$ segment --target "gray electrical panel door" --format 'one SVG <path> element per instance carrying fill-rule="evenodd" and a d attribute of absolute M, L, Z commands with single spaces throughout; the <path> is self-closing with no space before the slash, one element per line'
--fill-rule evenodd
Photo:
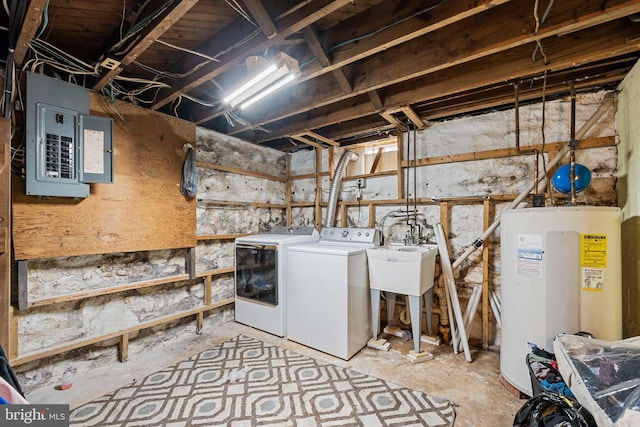
<path fill-rule="evenodd" d="M 79 181 L 85 183 L 113 183 L 113 119 L 95 116 L 80 115 L 80 145 L 82 148 L 82 154 L 79 159 Z"/>

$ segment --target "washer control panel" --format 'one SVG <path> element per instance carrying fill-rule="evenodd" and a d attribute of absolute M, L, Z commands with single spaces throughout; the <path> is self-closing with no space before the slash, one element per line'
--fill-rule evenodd
<path fill-rule="evenodd" d="M 353 228 L 331 227 L 324 227 L 320 232 L 320 241 L 329 242 L 361 243 L 374 245 L 379 244 L 378 230 L 374 228 Z"/>

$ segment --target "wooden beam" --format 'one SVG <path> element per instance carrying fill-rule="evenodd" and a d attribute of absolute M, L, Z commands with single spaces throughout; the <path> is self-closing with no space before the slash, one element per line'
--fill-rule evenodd
<path fill-rule="evenodd" d="M 286 159 L 286 174 L 287 178 L 285 192 L 286 214 L 286 221 L 287 226 L 292 226 L 292 211 L 291 207 L 292 197 L 291 191 L 292 185 L 291 187 L 292 182 L 291 175 L 291 156 L 287 154 Z"/>
<path fill-rule="evenodd" d="M 379 147 L 376 154 L 369 172 L 369 174 L 373 174 L 377 168 L 379 164 L 383 151 L 383 147 Z"/>
<path fill-rule="evenodd" d="M 510 54 L 509 50 L 545 39 L 545 51 L 549 57 L 549 49 L 553 48 L 553 55 L 562 55 L 563 50 L 568 49 L 576 56 L 586 57 L 579 47 L 595 48 L 599 44 L 609 44 L 615 42 L 616 48 L 630 52 L 638 49 L 629 40 L 629 28 L 614 22 L 589 28 L 590 26 L 617 19 L 623 13 L 640 12 L 640 3 L 630 0 L 624 1 L 620 0 L 603 8 L 595 4 L 584 5 L 581 0 L 564 1 L 561 8 L 554 10 L 553 19 L 534 35 L 531 30 L 534 26 L 532 14 L 522 14 L 524 0 L 516 0 L 501 7 L 501 31 L 487 27 L 486 16 L 476 16 L 449 26 L 430 35 L 428 44 L 431 48 L 425 49 L 424 39 L 415 39 L 354 64 L 352 73 L 360 76 L 350 95 L 345 95 L 336 84 L 326 79 L 297 84 L 296 91 L 313 93 L 308 87 L 323 84 L 323 90 L 315 95 L 313 99 L 298 100 L 287 96 L 287 102 L 262 111 L 251 118 L 251 125 L 240 126 L 229 133 L 233 135 L 321 107 L 344 100 L 353 96 L 445 70 L 494 55 L 501 59 L 502 66 L 512 67 L 504 58 Z M 526 46 L 526 53 L 519 58 L 528 60 L 527 64 L 508 74 L 507 80 L 529 68 L 539 68 L 541 61 L 531 63 L 531 46 Z M 587 29 L 566 38 L 558 38 L 556 34 L 568 26 Z M 482 28 L 487 30 L 474 36 L 473 43 L 459 34 L 468 34 L 468 28 Z M 430 92 L 429 96 L 423 98 L 413 95 L 410 99 L 428 99 L 435 96 L 442 96 L 442 92 Z M 422 93 L 421 84 L 413 84 L 412 88 Z M 392 105 L 402 105 L 386 98 L 385 103 Z M 387 67 L 391 63 L 402 63 L 402 67 Z M 608 45 L 606 57 L 611 57 L 613 53 Z M 558 69 L 554 59 L 554 70 Z M 484 60 L 477 63 L 485 65 Z M 485 78 L 491 76 L 487 71 Z M 491 79 L 496 82 L 503 80 Z"/>
<path fill-rule="evenodd" d="M 402 107 L 402 110 L 408 118 L 417 128 L 422 130 L 426 128 L 426 125 L 418 115 L 411 107 L 407 105 Z"/>
<path fill-rule="evenodd" d="M 311 140 L 307 138 L 301 134 L 297 134 L 299 135 L 291 135 L 291 139 L 292 138 L 302 143 L 321 149 L 325 147 L 321 144 L 317 142 Z"/>
<path fill-rule="evenodd" d="M 324 142 L 329 145 L 339 147 L 340 145 L 339 143 L 331 139 L 317 133 L 310 131 L 306 131 L 305 133 L 306 135 L 318 140 Z"/>
<path fill-rule="evenodd" d="M 329 66 L 313 63 L 306 67 L 304 73 L 297 78 L 299 83 L 316 78 L 355 62 L 374 55 L 401 44 L 405 43 L 452 24 L 463 20 L 499 5 L 506 3 L 511 0 L 479 0 L 470 5 L 464 2 L 448 2 L 440 4 L 423 15 L 416 15 L 415 2 L 405 2 L 400 6 L 395 2 L 382 2 L 371 10 L 366 16 L 358 15 L 352 19 L 345 20 L 323 36 L 321 43 L 326 46 L 332 46 L 354 37 L 354 27 L 366 34 L 377 32 L 374 36 L 359 43 L 355 46 L 349 45 L 343 50 L 335 51 L 333 63 Z M 200 124 L 226 113 L 229 109 L 222 109 L 214 112 L 209 112 L 195 120 L 196 124 Z M 394 25 L 398 20 L 402 20 L 402 25 Z M 429 24 L 425 26 L 425 16 Z M 380 33 L 379 28 L 387 28 Z"/>
<path fill-rule="evenodd" d="M 29 45 L 41 23 L 44 9 L 48 1 L 46 0 L 31 0 L 28 7 L 17 42 L 14 54 L 14 61 L 17 67 L 20 68 L 28 50 Z"/>
<path fill-rule="evenodd" d="M 423 102 L 437 97 L 442 98 L 510 81 L 516 76 L 530 77 L 539 76 L 548 68 L 542 61 L 532 62 L 530 45 L 512 49 L 499 55 L 492 55 L 481 60 L 463 64 L 451 69 L 445 69 L 411 81 L 411 84 L 397 86 L 386 95 L 385 103 L 392 105 L 400 105 L 418 101 Z M 620 27 L 614 24 L 574 34 L 570 38 L 556 38 L 553 43 L 545 48 L 548 57 L 552 58 L 555 71 L 569 70 L 582 64 L 638 51 L 638 43 L 629 43 L 629 29 Z M 309 119 L 292 121 L 290 125 L 280 127 L 264 139 L 273 139 L 296 131 L 300 128 L 319 128 L 332 124 L 342 123 L 376 113 L 369 103 L 361 103 L 337 112 L 330 113 Z M 254 142 L 262 142 L 260 137 Z"/>
<path fill-rule="evenodd" d="M 119 60 L 120 64 L 115 68 L 107 71 L 93 87 L 94 91 L 98 92 L 104 87 L 124 69 L 128 65 L 134 61 L 145 51 L 176 22 L 194 6 L 197 4 L 198 0 L 183 0 L 178 2 L 174 2 L 171 10 L 165 13 L 164 17 L 148 30 L 147 34 L 140 38 L 129 50 L 123 58 Z"/>
<path fill-rule="evenodd" d="M 13 350 L 11 324 L 11 245 L 11 166 L 11 118 L 0 118 L 0 227 L 5 237 L 2 242 L 3 246 L 2 254 L 0 252 L 0 345 L 9 357 Z"/>
<path fill-rule="evenodd" d="M 501 148 L 503 149 L 488 150 L 476 152 L 459 153 L 452 155 L 437 156 L 419 159 L 415 162 L 417 166 L 425 166 L 439 164 L 480 160 L 501 158 L 526 155 L 530 155 L 530 153 L 523 154 L 518 152 L 515 148 Z M 577 149 L 582 149 L 615 146 L 615 136 L 608 137 L 601 137 L 587 138 L 579 141 Z M 568 144 L 568 140 L 564 142 L 546 143 L 544 148 L 546 153 L 557 151 Z M 543 147 L 541 143 L 524 146 L 528 149 L 541 151 Z M 401 167 L 408 167 L 410 162 L 403 162 Z M 410 165 L 413 165 L 413 160 Z"/>
<path fill-rule="evenodd" d="M 156 110 L 172 101 L 183 94 L 200 85 L 231 69 L 243 61 L 250 54 L 266 48 L 301 30 L 351 2 L 351 0 L 314 0 L 305 6 L 284 17 L 277 24 L 277 34 L 271 39 L 256 37 L 244 44 L 242 49 L 235 49 L 219 57 L 220 62 L 206 65 L 196 71 L 173 87 L 159 92 L 158 99 L 150 108 Z M 228 45 L 233 45 L 233 40 L 227 40 Z"/>
<path fill-rule="evenodd" d="M 128 359 L 128 353 L 129 335 L 128 333 L 124 333 L 120 338 L 118 346 L 118 358 L 119 362 L 123 363 L 127 361 Z"/>
<path fill-rule="evenodd" d="M 205 277 L 204 284 L 204 304 L 207 306 L 211 305 L 212 301 L 212 277 L 213 276 L 209 275 Z"/>
<path fill-rule="evenodd" d="M 367 94 L 375 110 L 382 110 L 383 108 L 383 103 L 377 90 L 372 90 L 367 92 Z"/>
<path fill-rule="evenodd" d="M 216 164 L 205 162 L 197 161 L 196 164 L 199 167 L 218 170 L 222 171 L 227 172 L 250 176 L 283 182 L 286 182 L 287 178 L 285 177 L 276 176 L 252 171 L 228 166 L 224 165 Z"/>
<path fill-rule="evenodd" d="M 331 62 L 324 49 L 312 24 L 302 30 L 302 34 L 310 48 L 316 59 L 322 67 L 326 68 L 331 66 Z M 344 71 L 341 67 L 332 71 L 334 77 L 341 88 L 346 93 L 351 93 L 351 85 L 348 80 Z"/>
<path fill-rule="evenodd" d="M 383 111 L 379 113 L 381 117 L 382 117 L 387 121 L 392 124 L 397 128 L 406 130 L 407 128 L 406 126 L 393 116 L 393 114 L 386 111 Z"/>
<path fill-rule="evenodd" d="M 268 39 L 272 39 L 277 34 L 277 30 L 271 18 L 266 10 L 262 4 L 260 0 L 245 0 L 244 3 L 258 24 L 263 33 Z"/>

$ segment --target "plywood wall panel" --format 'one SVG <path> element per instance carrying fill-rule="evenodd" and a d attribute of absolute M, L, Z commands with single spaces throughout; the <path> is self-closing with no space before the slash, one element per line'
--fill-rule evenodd
<path fill-rule="evenodd" d="M 66 198 L 42 198 L 25 195 L 23 182 L 17 179 L 13 188 L 14 244 L 16 259 L 27 259 L 191 247 L 196 246 L 195 231 L 196 225 L 195 200 L 189 200 L 180 194 L 179 187 L 185 153 L 182 148 L 185 143 L 195 144 L 195 125 L 157 112 L 147 111 L 129 104 L 118 103 L 126 122 L 114 117 L 114 184 L 92 184 L 90 197 L 79 201 Z M 98 96 L 91 95 L 91 109 L 93 115 L 112 116 L 108 107 Z"/>

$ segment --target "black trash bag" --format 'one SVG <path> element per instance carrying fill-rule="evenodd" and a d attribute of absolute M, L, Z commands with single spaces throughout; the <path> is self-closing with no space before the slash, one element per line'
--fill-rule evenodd
<path fill-rule="evenodd" d="M 192 198 L 196 196 L 198 187 L 198 174 L 195 156 L 195 152 L 192 146 L 189 143 L 186 147 L 186 153 L 180 185 L 180 190 L 181 194 L 187 197 Z"/>
<path fill-rule="evenodd" d="M 563 396 L 545 391 L 527 400 L 515 415 L 513 427 L 553 427 L 557 426 L 586 427 L 598 427 L 591 413 L 576 400 L 567 396 Z"/>

